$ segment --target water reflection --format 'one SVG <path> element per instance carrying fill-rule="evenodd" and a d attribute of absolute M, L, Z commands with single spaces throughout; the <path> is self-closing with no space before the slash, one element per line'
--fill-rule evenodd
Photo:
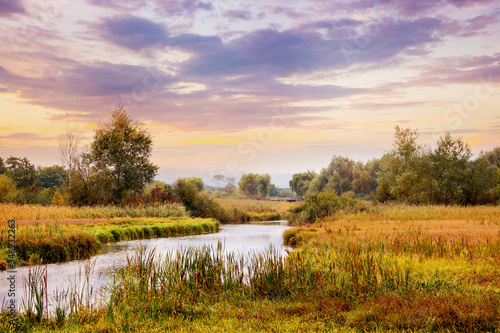
<path fill-rule="evenodd" d="M 285 221 L 273 221 L 234 225 L 223 225 L 218 233 L 178 237 L 117 242 L 105 245 L 99 255 L 93 257 L 89 260 L 60 263 L 47 265 L 47 290 L 49 296 L 67 289 L 71 286 L 77 290 L 81 290 L 85 287 L 82 282 L 86 280 L 85 273 L 91 268 L 88 280 L 93 290 L 100 290 L 108 281 L 109 274 L 127 263 L 127 256 L 132 256 L 142 245 L 150 249 L 155 248 L 157 254 L 161 256 L 167 252 L 191 246 L 200 247 L 206 245 L 216 248 L 218 241 L 222 243 L 226 252 L 237 252 L 244 256 L 253 253 L 265 252 L 271 246 L 285 252 L 282 236 L 284 231 L 290 228 Z M 29 266 L 16 268 L 15 279 L 16 278 L 15 298 L 18 309 L 22 299 L 26 297 L 23 281 L 28 278 Z M 3 308 L 12 297 L 8 297 L 9 283 L 8 278 L 13 274 L 6 272 L 0 272 L 0 299 Z"/>

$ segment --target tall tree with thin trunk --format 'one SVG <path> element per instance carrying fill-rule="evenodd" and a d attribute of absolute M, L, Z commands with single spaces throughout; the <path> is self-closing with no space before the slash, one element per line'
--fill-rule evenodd
<path fill-rule="evenodd" d="M 69 173 L 69 179 L 68 181 L 71 188 L 72 181 L 78 161 L 80 157 L 80 133 L 77 126 L 71 126 L 67 125 L 65 134 L 61 135 L 58 140 L 59 144 L 59 151 L 63 165 L 68 169 Z"/>

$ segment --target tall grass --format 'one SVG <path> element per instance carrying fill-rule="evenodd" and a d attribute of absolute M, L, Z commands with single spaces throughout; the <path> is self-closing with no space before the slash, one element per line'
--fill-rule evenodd
<path fill-rule="evenodd" d="M 6 221 L 13 218 L 24 221 L 46 221 L 78 219 L 93 219 L 158 217 L 160 218 L 189 216 L 190 214 L 182 204 L 176 203 L 169 203 L 158 205 L 124 207 L 116 206 L 107 206 L 85 207 L 28 205 L 18 205 L 11 203 L 0 203 L 0 221 Z M 273 220 L 279 220 L 288 218 L 288 210 L 296 204 L 288 203 L 246 199 L 215 199 L 215 205 L 206 200 L 199 200 L 195 203 L 194 212 L 191 212 L 192 216 L 209 217 L 216 218 L 222 222 L 239 222 Z"/>
<path fill-rule="evenodd" d="M 464 331 L 493 331 L 500 328 L 500 316 L 498 294 L 490 291 L 475 296 L 437 274 L 426 276 L 420 273 L 414 265 L 390 254 L 373 253 L 361 244 L 352 244 L 346 248 L 340 249 L 325 245 L 297 251 L 285 256 L 273 248 L 262 254 L 253 254 L 245 259 L 236 253 L 226 253 L 222 247 L 186 248 L 176 252 L 170 252 L 163 258 L 158 257 L 155 252 L 142 249 L 128 259 L 128 264 L 113 274 L 111 281 L 106 288 L 107 300 L 97 308 L 89 312 L 88 308 L 82 307 L 78 312 L 53 318 L 43 317 L 45 327 L 49 328 L 56 324 L 83 331 L 91 322 L 94 329 L 107 331 L 112 328 L 117 331 L 139 330 L 146 323 L 171 323 L 181 318 L 187 319 L 187 325 L 193 329 L 200 323 L 201 318 L 211 317 L 212 329 L 221 330 L 220 321 L 228 314 L 237 315 L 230 308 L 241 309 L 242 305 L 253 304 L 257 309 L 247 308 L 246 312 L 261 313 L 267 304 L 279 305 L 274 315 L 283 316 L 279 311 L 322 322 L 329 320 L 340 325 L 365 330 L 386 328 L 393 331 L 406 329 L 428 331 L 439 330 Z M 18 328 L 23 328 L 38 322 L 39 317 L 24 315 Z M 215 305 L 221 313 L 212 312 Z"/>
<path fill-rule="evenodd" d="M 17 220 L 36 220 L 87 219 L 100 219 L 122 217 L 138 218 L 139 217 L 171 217 L 188 216 L 188 215 L 183 205 L 176 203 L 169 203 L 158 205 L 130 207 L 108 206 L 84 207 L 58 206 L 26 205 L 18 205 L 11 203 L 0 203 L 0 221 L 5 221 L 14 218 Z"/>
<path fill-rule="evenodd" d="M 365 221 L 402 221 L 425 220 L 455 220 L 474 221 L 482 223 L 493 223 L 498 225 L 500 222 L 500 206 L 456 206 L 434 205 L 427 205 L 421 206 L 402 204 L 381 204 L 379 205 L 373 205 L 367 210 L 354 212 L 341 210 L 332 215 L 330 219 L 326 219 L 326 221 L 330 220 Z"/>
<path fill-rule="evenodd" d="M 186 217 L 162 218 L 118 219 L 81 223 L 37 223 L 19 226 L 16 231 L 16 259 L 18 263 L 41 263 L 59 262 L 74 259 L 86 259 L 97 253 L 103 243 L 127 240 L 161 237 L 167 237 L 183 235 L 216 232 L 219 227 L 219 223 L 211 219 L 193 219 Z M 8 226 L 0 226 L 0 248 L 4 254 L 8 246 Z"/>

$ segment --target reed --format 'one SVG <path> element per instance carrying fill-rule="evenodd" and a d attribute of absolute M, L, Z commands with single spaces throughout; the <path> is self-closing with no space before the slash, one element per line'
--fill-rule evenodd
<path fill-rule="evenodd" d="M 499 225 L 500 221 L 500 206 L 457 206 L 435 205 L 426 205 L 422 206 L 403 204 L 380 204 L 378 205 L 372 204 L 369 210 L 360 211 L 356 212 L 340 211 L 330 217 L 327 221 L 339 220 L 356 221 L 421 221 L 425 220 L 434 221 L 441 220 L 439 221 L 461 220 L 486 224 L 491 223 Z"/>
<path fill-rule="evenodd" d="M 19 205 L 12 203 L 0 203 L 0 221 L 6 221 L 13 218 L 17 220 L 35 221 L 40 220 L 84 219 L 103 219 L 128 217 L 132 218 L 149 217 L 156 217 L 163 218 L 170 217 L 189 216 L 183 205 L 176 203 L 169 203 L 158 205 L 124 207 L 116 206 L 75 207 L 69 206 L 58 206 L 54 205 L 48 206 L 25 204 L 26 205 Z"/>
<path fill-rule="evenodd" d="M 500 317 L 498 297 L 491 291 L 474 293 L 447 280 L 438 273 L 427 277 L 412 263 L 390 253 L 374 253 L 368 245 L 352 243 L 346 247 L 335 247 L 330 244 L 315 245 L 307 248 L 301 248 L 287 256 L 272 248 L 262 254 L 253 254 L 245 258 L 237 253 L 227 253 L 220 244 L 216 247 L 187 248 L 171 252 L 161 259 L 153 250 L 141 249 L 128 259 L 127 265 L 113 274 L 104 294 L 107 298 L 105 302 L 93 308 L 88 303 L 65 315 L 63 310 L 51 317 L 39 314 L 44 305 L 35 297 L 36 316 L 24 315 L 20 328 L 36 324 L 40 330 L 58 327 L 84 331 L 91 322 L 94 329 L 123 331 L 139 330 L 148 324 L 171 329 L 178 323 L 183 322 L 185 330 L 198 328 L 208 316 L 213 331 L 227 327 L 221 324 L 227 316 L 239 316 L 242 310 L 255 314 L 261 321 L 274 323 L 284 318 L 283 324 L 291 325 L 290 318 L 297 316 L 304 319 L 299 327 L 311 329 L 312 322 L 322 323 L 325 331 L 335 326 L 325 326 L 327 320 L 332 320 L 336 325 L 371 331 L 374 327 L 396 331 L 410 329 L 426 331 L 461 330 L 465 327 L 475 327 L 482 331 L 499 329 Z M 227 323 L 233 329 L 237 327 L 237 320 Z M 72 290 L 66 297 L 79 299 Z M 43 284 L 43 280 L 35 279 L 33 283 Z M 284 331 L 292 326 L 279 326 Z M 84 292 L 79 292 L 86 297 L 91 297 Z M 417 312 L 413 307 L 419 305 Z"/>

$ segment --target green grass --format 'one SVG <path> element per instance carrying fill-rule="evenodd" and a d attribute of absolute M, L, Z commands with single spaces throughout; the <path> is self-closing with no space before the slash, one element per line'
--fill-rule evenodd
<path fill-rule="evenodd" d="M 16 228 L 16 258 L 18 263 L 44 263 L 57 262 L 74 259 L 84 259 L 96 254 L 104 243 L 128 240 L 161 237 L 167 237 L 214 232 L 218 231 L 219 223 L 212 219 L 181 217 L 171 217 L 167 218 L 133 218 L 122 219 L 118 218 L 101 221 L 72 221 L 64 224 L 53 222 L 22 224 Z M 8 229 L 5 225 L 0 230 L 0 255 L 5 259 L 6 252 L 8 245 Z"/>

